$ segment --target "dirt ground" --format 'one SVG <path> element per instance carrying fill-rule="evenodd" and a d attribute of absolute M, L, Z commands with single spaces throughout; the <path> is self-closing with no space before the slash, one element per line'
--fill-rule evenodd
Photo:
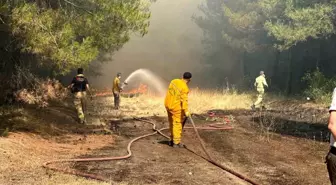
<path fill-rule="evenodd" d="M 268 111 L 232 110 L 209 110 L 220 116 L 228 116 L 233 129 L 220 131 L 199 131 L 205 143 L 208 150 L 215 160 L 224 165 L 247 176 L 260 184 L 267 185 L 285 185 L 329 184 L 327 172 L 324 161 L 328 148 L 328 133 L 326 123 L 326 108 L 318 107 L 306 103 L 290 102 L 269 105 Z M 95 104 L 101 106 L 89 109 L 91 122 L 98 122 L 111 130 L 112 134 L 91 133 L 92 127 L 72 129 L 83 131 L 78 133 L 74 131 L 57 135 L 50 138 L 42 138 L 36 134 L 18 133 L 11 133 L 8 138 L 0 138 L 0 164 L 7 164 L 0 167 L 0 184 L 65 184 L 64 179 L 72 176 L 46 170 L 41 167 L 43 162 L 53 159 L 77 157 L 118 156 L 127 154 L 126 147 L 129 141 L 135 137 L 152 132 L 152 125 L 129 118 L 118 118 L 119 112 L 132 111 L 125 105 L 118 111 L 111 110 L 110 106 L 103 104 L 105 98 L 97 98 Z M 135 142 L 132 146 L 133 155 L 130 159 L 102 162 L 84 162 L 67 164 L 63 166 L 85 172 L 100 175 L 110 179 L 109 184 L 201 184 L 250 184 L 211 164 L 201 157 L 205 157 L 193 130 L 185 129 L 183 133 L 183 143 L 196 153 L 193 153 L 184 148 L 174 149 L 167 145 L 167 139 L 159 135 L 151 136 Z M 219 118 L 209 118 L 208 113 L 193 116 L 196 124 L 203 124 L 213 122 L 224 122 Z M 149 115 L 146 119 L 156 123 L 158 128 L 167 127 L 166 118 Z M 82 178 L 76 178 L 71 184 L 100 184 L 99 182 L 83 180 Z M 113 112 L 113 117 L 109 111 Z"/>

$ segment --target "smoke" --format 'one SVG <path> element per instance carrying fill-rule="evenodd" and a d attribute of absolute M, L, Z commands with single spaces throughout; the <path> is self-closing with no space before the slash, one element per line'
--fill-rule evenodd
<path fill-rule="evenodd" d="M 97 77 L 91 77 L 90 80 L 93 87 L 100 88 L 111 87 L 114 78 L 118 72 L 122 72 L 122 79 L 125 80 L 129 74 L 140 68 L 146 68 L 159 75 L 164 80 L 169 81 L 175 78 L 180 78 L 185 71 L 190 71 L 193 75 L 193 85 L 197 86 L 205 82 L 202 76 L 202 71 L 204 67 L 201 63 L 203 51 L 202 41 L 203 35 L 202 29 L 195 24 L 191 18 L 194 15 L 198 15 L 201 13 L 198 8 L 203 0 L 160 0 L 150 6 L 152 13 L 149 33 L 143 37 L 132 36 L 129 42 L 124 45 L 124 47 L 113 55 L 113 61 L 101 64 L 101 76 Z"/>

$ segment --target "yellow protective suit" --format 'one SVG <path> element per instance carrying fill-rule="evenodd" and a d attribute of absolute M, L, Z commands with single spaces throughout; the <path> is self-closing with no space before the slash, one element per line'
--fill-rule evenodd
<path fill-rule="evenodd" d="M 117 77 L 116 77 L 113 82 L 113 90 L 112 88 L 114 99 L 114 103 L 115 109 L 119 109 L 120 105 L 120 91 L 121 93 L 120 79 Z"/>
<path fill-rule="evenodd" d="M 268 87 L 268 84 L 267 83 L 264 75 L 261 75 L 255 79 L 255 81 L 254 85 L 257 89 L 258 95 L 256 102 L 254 104 L 255 107 L 259 107 L 263 100 L 264 92 L 264 86 Z"/>
<path fill-rule="evenodd" d="M 117 77 L 116 76 L 113 82 L 113 86 L 112 91 L 115 92 L 119 93 L 121 89 L 120 86 L 120 79 Z"/>
<path fill-rule="evenodd" d="M 182 121 L 184 118 L 186 113 L 189 113 L 188 106 L 188 99 L 189 89 L 186 83 L 183 79 L 176 79 L 172 80 L 168 88 L 164 103 L 168 114 L 169 125 L 171 134 L 171 140 L 172 140 L 174 144 L 179 144 L 181 140 L 182 130 Z"/>

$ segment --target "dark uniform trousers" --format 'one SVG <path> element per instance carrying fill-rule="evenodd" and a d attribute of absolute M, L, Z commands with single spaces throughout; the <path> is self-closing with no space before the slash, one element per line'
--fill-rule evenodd
<path fill-rule="evenodd" d="M 332 185 L 336 185 L 336 149 L 335 147 L 331 147 L 329 152 L 326 157 L 326 162 L 329 175 L 330 181 Z"/>
<path fill-rule="evenodd" d="M 114 98 L 114 105 L 116 109 L 119 109 L 120 101 L 120 92 L 113 91 L 115 92 L 113 92 Z"/>

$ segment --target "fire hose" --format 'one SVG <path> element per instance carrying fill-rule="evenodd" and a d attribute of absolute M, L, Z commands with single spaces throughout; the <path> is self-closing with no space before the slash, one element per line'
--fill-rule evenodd
<path fill-rule="evenodd" d="M 148 123 L 153 125 L 152 130 L 153 128 L 154 132 L 137 137 L 133 139 L 128 143 L 127 148 L 127 155 L 121 156 L 106 157 L 86 158 L 64 159 L 48 161 L 43 164 L 44 168 L 65 173 L 67 174 L 71 174 L 84 177 L 108 182 L 108 179 L 98 175 L 80 172 L 75 170 L 70 170 L 57 167 L 49 165 L 56 163 L 73 162 L 87 162 L 102 161 L 106 161 L 126 159 L 132 156 L 131 147 L 132 143 L 143 138 L 154 135 L 159 133 L 161 135 L 169 139 L 170 138 L 161 132 L 170 128 L 165 128 L 157 129 L 155 123 L 139 118 L 133 118 L 136 120 Z M 198 139 L 200 142 L 203 150 L 209 159 L 203 158 L 214 165 L 240 178 L 245 181 L 250 183 L 253 185 L 259 185 L 259 184 L 239 173 L 227 167 L 220 164 L 214 160 L 212 158 L 206 149 L 204 144 L 197 130 L 227 130 L 233 128 L 228 126 L 224 127 L 218 127 L 212 123 L 206 126 L 198 127 L 197 128 L 193 120 L 190 115 L 189 119 L 192 123 L 192 127 L 183 127 L 186 129 L 194 129 Z M 188 150 L 194 153 L 191 149 L 185 148 Z"/>

